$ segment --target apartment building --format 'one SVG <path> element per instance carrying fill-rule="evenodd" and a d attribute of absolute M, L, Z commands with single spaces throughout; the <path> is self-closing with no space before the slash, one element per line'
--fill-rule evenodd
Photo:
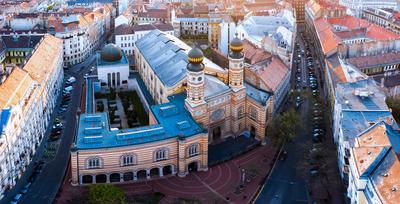
<path fill-rule="evenodd" d="M 62 85 L 63 77 L 63 60 L 62 41 L 59 39 L 50 35 L 46 35 L 33 50 L 31 55 L 22 66 L 14 68 L 4 82 L 0 84 L 0 113 L 1 117 L 0 132 L 0 161 L 1 181 L 0 198 L 4 195 L 5 191 L 13 187 L 24 172 L 31 160 L 44 136 L 45 131 L 49 124 L 51 113 L 52 115 Z"/>

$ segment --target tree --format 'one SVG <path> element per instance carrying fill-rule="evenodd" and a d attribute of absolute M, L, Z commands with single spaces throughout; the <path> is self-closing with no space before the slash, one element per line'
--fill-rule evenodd
<path fill-rule="evenodd" d="M 94 184 L 96 185 L 91 185 L 89 189 L 89 204 L 127 204 L 126 199 L 124 194 L 122 190 L 118 188 L 111 185 L 105 184 Z"/>
<path fill-rule="evenodd" d="M 395 120 L 399 123 L 400 123 L 400 97 L 388 97 L 386 100 L 386 102 L 389 108 L 391 108 L 392 112 L 392 114 Z"/>
<path fill-rule="evenodd" d="M 300 116 L 292 109 L 289 111 L 281 113 L 275 117 L 275 119 L 268 125 L 267 130 L 267 136 L 269 136 L 274 144 L 277 145 L 281 145 L 287 142 L 290 142 L 295 137 L 296 133 L 296 131 L 300 130 L 301 126 L 300 125 Z"/>

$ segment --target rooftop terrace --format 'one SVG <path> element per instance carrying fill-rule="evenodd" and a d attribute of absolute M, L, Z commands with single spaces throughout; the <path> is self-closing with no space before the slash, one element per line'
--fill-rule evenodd
<path fill-rule="evenodd" d="M 343 110 L 377 110 L 387 111 L 389 110 L 386 104 L 385 100 L 385 96 L 384 94 L 375 83 L 376 82 L 372 80 L 367 79 L 365 80 L 361 80 L 356 82 L 342 83 L 338 83 L 336 90 L 336 99 L 338 103 L 342 105 Z"/>

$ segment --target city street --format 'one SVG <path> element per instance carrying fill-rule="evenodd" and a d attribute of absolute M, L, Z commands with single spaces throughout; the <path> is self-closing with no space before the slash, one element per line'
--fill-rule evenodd
<path fill-rule="evenodd" d="M 95 66 L 95 52 L 82 63 L 70 68 L 71 69 L 65 72 L 65 78 L 72 76 L 76 77 L 76 82 L 74 86 L 74 90 L 72 92 L 68 110 L 64 114 L 65 127 L 61 138 L 61 142 L 57 153 L 52 161 L 45 163 L 43 168 L 31 185 L 29 190 L 21 199 L 20 203 L 39 204 L 53 203 L 52 202 L 64 178 L 64 175 L 69 162 L 70 147 L 74 139 L 76 125 L 77 110 L 80 106 L 80 102 L 83 83 L 84 85 L 84 75 L 89 71 L 92 66 Z M 48 143 L 46 141 L 51 131 L 52 123 L 50 123 L 46 135 L 26 171 L 15 187 L 7 193 L 7 194 L 1 201 L 1 203 L 9 203 L 18 192 L 27 184 L 29 179 L 34 171 L 35 162 L 42 160 L 43 153 Z M 53 121 L 58 112 L 58 107 L 56 107 L 51 121 Z M 59 103 L 63 95 L 60 94 Z"/>
<path fill-rule="evenodd" d="M 283 148 L 287 153 L 287 157 L 284 161 L 277 160 L 274 168 L 263 189 L 255 203 L 259 204 L 270 203 L 308 203 L 309 197 L 308 199 L 307 187 L 305 183 L 304 177 L 299 170 L 298 165 L 301 165 L 301 162 L 304 149 L 300 144 L 303 144 L 311 140 L 311 137 L 307 137 L 310 135 L 307 130 L 310 129 L 309 118 L 309 98 L 304 98 L 299 110 L 302 121 L 305 121 L 303 127 L 305 131 L 301 131 L 293 142 L 286 144 Z M 307 86 L 307 71 L 305 67 L 305 61 L 304 56 L 302 56 L 300 66 L 301 64 L 300 80 L 300 84 L 303 86 Z M 295 83 L 296 85 L 297 76 L 294 72 L 291 83 L 293 90 L 296 90 Z M 293 72 L 297 71 L 296 67 L 294 64 Z M 300 43 L 300 47 L 304 49 L 303 43 Z M 297 59 L 297 51 L 294 58 Z M 293 106 L 294 103 L 290 104 Z"/>
<path fill-rule="evenodd" d="M 326 130 L 326 135 L 317 140 L 323 141 L 319 145 L 329 148 L 325 150 L 327 155 L 324 162 L 329 166 L 326 172 L 319 174 L 317 169 L 317 176 L 311 176 L 312 168 L 320 168 L 318 167 L 322 164 L 316 164 L 315 167 L 311 167 L 310 163 L 309 152 L 314 144 L 319 142 L 313 141 L 316 115 L 315 114 L 316 107 L 313 103 L 318 103 L 320 95 L 324 96 L 323 90 L 321 82 L 321 77 L 316 58 L 316 54 L 313 49 L 306 48 L 306 44 L 302 37 L 298 37 L 299 49 L 296 49 L 294 53 L 292 80 L 291 80 L 293 95 L 300 96 L 301 100 L 301 104 L 297 111 L 299 112 L 302 123 L 302 130 L 298 132 L 295 139 L 291 142 L 284 145 L 283 150 L 287 152 L 287 157 L 283 160 L 278 159 L 261 192 L 255 203 L 259 204 L 270 203 L 308 203 L 314 201 L 322 201 L 325 203 L 341 203 L 342 199 L 342 188 L 336 165 L 336 156 L 334 148 L 332 144 L 329 123 L 326 119 L 328 113 L 324 113 L 323 108 L 319 107 L 320 115 L 322 109 L 322 116 L 325 116 L 325 120 L 318 115 L 321 121 L 322 127 L 318 127 Z M 295 107 L 295 102 L 294 97 L 285 104 L 289 107 Z M 312 89 L 311 76 L 315 77 L 316 88 Z M 301 62 L 297 65 L 296 61 L 300 55 Z M 311 93 L 313 89 L 315 96 Z"/>

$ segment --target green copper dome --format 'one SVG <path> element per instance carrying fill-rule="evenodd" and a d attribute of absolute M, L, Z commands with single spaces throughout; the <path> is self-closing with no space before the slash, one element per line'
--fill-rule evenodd
<path fill-rule="evenodd" d="M 123 54 L 121 49 L 117 46 L 114 44 L 111 43 L 104 46 L 101 51 L 101 55 L 100 56 L 102 60 L 109 62 L 113 62 L 121 60 Z"/>

